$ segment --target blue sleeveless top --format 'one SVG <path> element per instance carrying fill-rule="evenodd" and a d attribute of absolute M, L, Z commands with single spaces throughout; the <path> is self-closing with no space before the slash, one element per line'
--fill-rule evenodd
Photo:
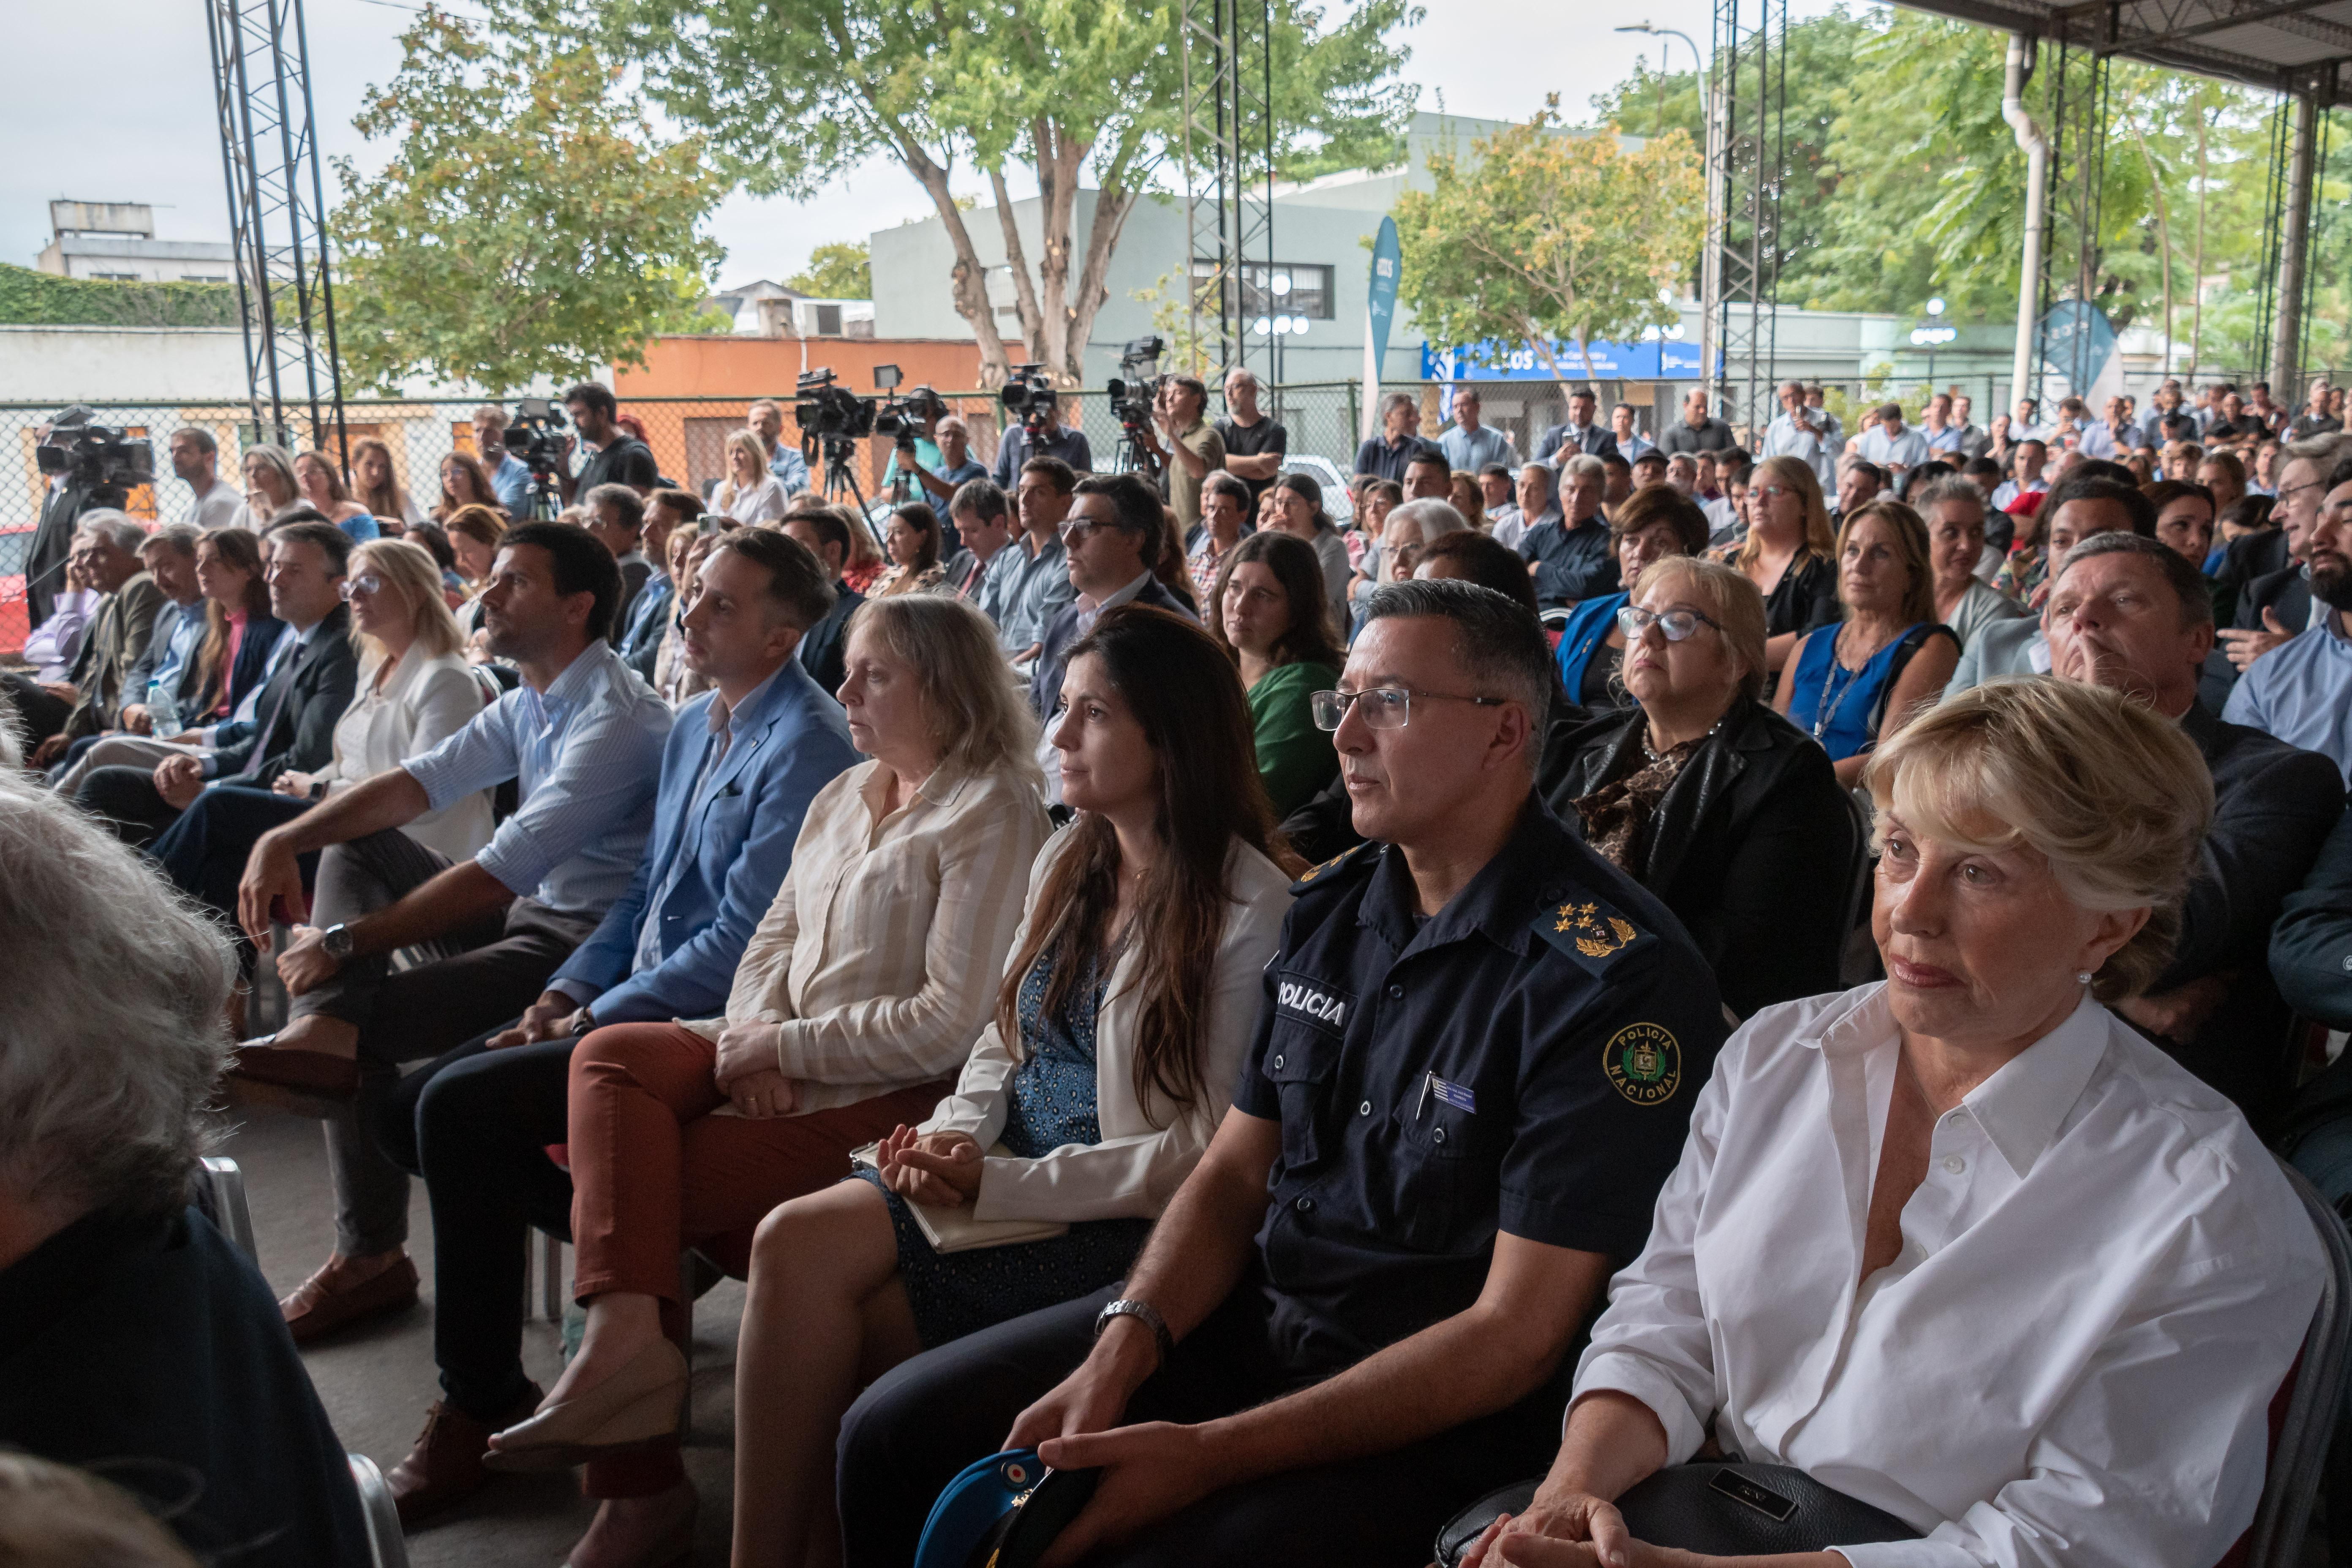
<path fill-rule="evenodd" d="M 1834 647 L 1845 626 L 1823 627 L 1832 637 L 1810 636 L 1795 670 L 1788 718 L 1819 740 L 1833 762 L 1859 754 L 1875 740 L 1877 713 L 1897 655 L 1916 627 L 1908 628 L 1884 647 L 1858 671 L 1850 671 L 1836 664 Z"/>

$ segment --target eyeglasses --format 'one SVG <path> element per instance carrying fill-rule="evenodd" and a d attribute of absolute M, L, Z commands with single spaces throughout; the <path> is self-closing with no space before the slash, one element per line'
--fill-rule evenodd
<path fill-rule="evenodd" d="M 339 597 L 346 602 L 363 595 L 372 596 L 383 590 L 383 583 L 381 577 L 372 573 L 344 578 L 338 585 Z"/>
<path fill-rule="evenodd" d="M 1361 703 L 1361 719 L 1368 729 L 1379 731 L 1400 730 L 1409 725 L 1412 699 L 1463 701 L 1480 706 L 1501 706 L 1507 700 L 1501 698 L 1429 692 L 1401 686 L 1370 688 L 1355 692 L 1330 690 L 1310 693 L 1310 710 L 1315 725 L 1324 731 L 1337 731 L 1352 704 Z"/>
<path fill-rule="evenodd" d="M 1637 639 L 1651 625 L 1655 625 L 1669 642 L 1678 643 L 1691 637 L 1702 624 L 1722 630 L 1721 624 L 1695 610 L 1678 607 L 1657 614 L 1630 605 L 1620 607 L 1615 617 L 1618 626 L 1629 640 Z"/>
<path fill-rule="evenodd" d="M 1748 493 L 1752 500 L 1769 503 L 1796 494 L 1792 489 L 1779 486 L 1764 486 L 1751 489 Z"/>
<path fill-rule="evenodd" d="M 1079 543 L 1098 532 L 1118 530 L 1118 524 L 1086 520 L 1062 522 L 1058 531 L 1066 547 Z"/>
<path fill-rule="evenodd" d="M 2284 506 L 2289 501 L 2290 498 L 2307 489 L 2327 489 L 2326 481 L 2308 481 L 2303 484 L 2282 487 L 2275 493 L 2274 500 L 2277 505 Z"/>

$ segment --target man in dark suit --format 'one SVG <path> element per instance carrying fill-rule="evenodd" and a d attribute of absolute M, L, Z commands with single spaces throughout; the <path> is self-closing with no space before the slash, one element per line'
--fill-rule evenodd
<path fill-rule="evenodd" d="M 16 709 L 31 741 L 40 742 L 29 759 L 35 766 L 45 766 L 61 753 L 69 741 L 111 727 L 126 695 L 130 673 L 144 658 L 164 595 L 142 564 L 138 552 L 146 535 L 139 524 L 119 510 L 85 512 L 75 535 L 71 558 L 92 586 L 104 595 L 63 686 L 42 686 L 15 676 L 0 689 Z"/>
<path fill-rule="evenodd" d="M 285 625 L 272 656 L 275 667 L 248 722 L 230 721 L 209 731 L 204 754 L 175 754 L 149 770 L 123 766 L 98 767 L 84 779 L 78 797 L 85 807 L 111 823 L 126 842 L 150 844 L 210 784 L 218 782 L 267 789 L 282 772 L 318 772 L 332 757 L 334 728 L 352 701 L 357 682 L 357 661 L 341 595 L 351 543 L 340 529 L 320 520 L 279 523 L 265 543 L 272 614 Z"/>
<path fill-rule="evenodd" d="M 1049 625 L 1031 678 L 1031 700 L 1041 719 L 1050 719 L 1060 698 L 1070 647 L 1084 637 L 1105 611 L 1129 603 L 1148 605 L 1197 620 L 1196 616 L 1155 579 L 1150 564 L 1159 558 L 1164 514 L 1150 485 L 1134 475 L 1090 476 L 1079 481 L 1061 531 L 1068 560 L 1068 575 L 1077 595 Z"/>
<path fill-rule="evenodd" d="M 2206 758 L 2215 792 L 2215 816 L 2183 906 L 2170 965 L 2146 994 L 2116 1004 L 2116 1011 L 2244 1111 L 2259 1131 L 2273 1124 L 2293 1094 L 2300 1058 L 2288 1039 L 2289 1013 L 2272 978 L 2268 959 L 2272 927 L 2343 813 L 2343 785 L 2334 762 L 2249 728 L 2223 722 L 2195 700 L 2198 677 L 2213 638 L 2210 596 L 2198 568 L 2152 538 L 2105 531 L 2070 551 L 2053 581 L 2044 616 L 2055 676 L 2140 695 L 2159 713 L 2178 720 Z"/>
<path fill-rule="evenodd" d="M 94 509 L 121 509 L 127 504 L 128 491 L 120 485 L 97 485 L 62 474 L 53 478 L 43 498 L 40 513 L 25 563 L 28 626 L 38 626 L 52 614 L 55 597 L 65 589 L 64 569 L 81 516 Z M 41 445 L 63 445 L 79 438 L 97 417 L 94 410 L 79 405 L 62 411 L 41 437 Z"/>
<path fill-rule="evenodd" d="M 1569 393 L 1569 420 L 1547 430 L 1539 441 L 1535 460 L 1556 464 L 1557 456 L 1587 455 L 1601 458 L 1619 455 L 1620 447 L 1611 429 L 1597 423 L 1597 397 L 1589 386 L 1578 386 Z"/>
<path fill-rule="evenodd" d="M 847 508 L 813 500 L 797 503 L 782 522 L 782 531 L 798 541 L 816 557 L 835 595 L 832 610 L 803 635 L 797 654 L 803 668 L 825 693 L 835 698 L 845 678 L 845 640 L 847 621 L 865 595 L 848 586 L 840 579 L 850 552 L 850 528 L 866 526 Z"/>

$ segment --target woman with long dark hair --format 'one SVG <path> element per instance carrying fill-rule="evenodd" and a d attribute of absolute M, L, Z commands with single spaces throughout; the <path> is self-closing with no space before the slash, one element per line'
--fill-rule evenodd
<path fill-rule="evenodd" d="M 778 1207 L 760 1227 L 739 1353 L 735 1563 L 792 1564 L 838 1554 L 832 1480 L 835 1434 L 862 1383 L 932 1347 L 1035 1310 L 1085 1295 L 1121 1278 L 1154 1218 L 1199 1159 L 1224 1112 L 1289 896 L 1255 766 L 1248 710 L 1230 661 L 1202 629 L 1164 610 L 1129 605 L 1110 611 L 1073 650 L 1049 739 L 1060 752 L 1064 796 L 1077 816 L 1039 856 L 995 1011 L 951 1095 L 921 1127 L 900 1127 L 877 1146 L 863 1177 Z"/>
<path fill-rule="evenodd" d="M 1310 694 L 1336 685 L 1346 657 L 1328 620 L 1320 567 L 1313 548 L 1287 533 L 1263 530 L 1244 539 L 1225 554 L 1212 592 L 1208 630 L 1238 667 L 1251 714 L 1258 771 L 1276 818 L 1281 819 L 1323 790 L 1338 773 L 1338 757 L 1330 736 L 1313 723 Z"/>

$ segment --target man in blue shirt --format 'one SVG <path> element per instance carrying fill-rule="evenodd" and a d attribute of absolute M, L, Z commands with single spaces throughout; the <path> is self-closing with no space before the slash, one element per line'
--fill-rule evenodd
<path fill-rule="evenodd" d="M 1561 475 L 1560 515 L 1539 521 L 1528 528 L 1517 542 L 1518 552 L 1530 565 L 1539 607 L 1546 610 L 1571 605 L 1597 594 L 1614 593 L 1619 585 L 1617 560 L 1610 548 L 1610 529 L 1600 510 L 1607 475 L 1600 458 L 1580 455 L 1568 458 Z"/>
<path fill-rule="evenodd" d="M 788 443 L 781 440 L 785 417 L 780 403 L 764 397 L 752 403 L 747 410 L 747 426 L 754 433 L 768 454 L 770 472 L 781 481 L 788 500 L 809 488 L 811 483 L 806 460 L 796 441 Z"/>
<path fill-rule="evenodd" d="M 1067 465 L 1050 458 L 1038 458 L 1024 466 L 1014 499 L 1023 531 L 990 566 L 1001 647 L 1013 664 L 1026 663 L 1042 650 L 1046 629 L 1075 596 L 1059 529 L 1070 510 L 1077 477 Z"/>
<path fill-rule="evenodd" d="M 961 546 L 950 520 L 955 493 L 968 480 L 989 478 L 990 469 L 971 457 L 968 427 L 961 418 L 950 415 L 936 421 L 936 465 L 924 464 L 919 447 L 911 452 L 904 446 L 894 448 L 893 471 L 908 473 L 920 488 L 910 499 L 929 503 L 942 519 L 950 542 L 943 547 L 943 557 Z"/>
<path fill-rule="evenodd" d="M 1421 416 L 1417 401 L 1410 395 L 1401 392 L 1387 394 L 1379 405 L 1383 434 L 1366 439 L 1358 449 L 1353 472 L 1403 483 L 1407 468 L 1418 455 L 1439 448 L 1419 436 Z"/>
<path fill-rule="evenodd" d="M 1058 402 L 1047 408 L 1041 428 L 1034 436 L 1023 423 L 1013 423 L 1003 433 L 991 476 L 1002 489 L 1013 489 L 1025 465 L 1034 458 L 1054 458 L 1076 473 L 1092 472 L 1091 449 L 1084 433 L 1060 426 Z"/>
<path fill-rule="evenodd" d="M 656 787 L 672 715 L 606 642 L 620 595 L 619 570 L 604 546 L 571 525 L 527 522 L 506 534 L 482 601 L 491 652 L 515 662 L 522 683 L 433 751 L 335 795 L 257 841 L 239 893 L 239 923 L 268 952 L 274 911 L 297 923 L 277 966 L 291 1000 L 286 1031 L 240 1047 L 226 1078 L 231 1100 L 326 1117 L 339 1208 L 337 1247 L 328 1264 L 281 1304 L 298 1342 L 414 1300 L 418 1278 L 405 1255 L 408 1178 L 365 1140 L 357 1119 L 362 1103 L 378 1108 L 398 1081 L 398 1062 L 438 1055 L 524 1009 L 631 885 L 654 821 Z M 419 816 L 513 779 L 520 804 L 473 860 L 456 864 L 398 830 Z M 391 973 L 393 953 L 420 947 L 433 959 Z M 306 894 L 299 858 L 318 853 L 315 903 Z"/>
<path fill-rule="evenodd" d="M 698 592 L 684 619 L 683 658 L 716 689 L 684 705 L 665 745 L 652 834 L 626 890 L 520 1017 L 476 1037 L 404 1081 L 369 1129 L 396 1164 L 425 1177 L 435 1216 L 436 1352 L 445 1394 L 411 1454 L 388 1478 L 404 1522 L 412 1523 L 467 1497 L 488 1479 L 480 1462 L 489 1434 L 530 1413 L 541 1397 L 521 1365 L 522 1306 L 515 1290 L 530 1225 L 568 1234 L 570 1184 L 543 1151 L 567 1140 L 567 1082 L 574 1042 L 598 1025 L 715 1016 L 723 1012 L 747 940 L 776 899 L 811 799 L 857 761 L 840 706 L 807 675 L 795 656 L 802 635 L 823 619 L 835 598 L 823 567 L 800 542 L 775 530 L 736 531 L 703 562 Z"/>
<path fill-rule="evenodd" d="M 529 467 L 512 455 L 504 442 L 509 419 L 502 406 L 487 403 L 475 410 L 472 416 L 476 453 L 487 470 L 499 502 L 512 520 L 528 519 L 531 476 Z"/>
<path fill-rule="evenodd" d="M 2352 781 L 2352 637 L 2347 637 L 2343 613 L 2352 607 L 2352 457 L 2337 461 L 2328 475 L 2317 515 L 2305 538 L 2304 552 L 2312 599 L 2326 607 L 2318 622 L 2254 659 L 2233 689 L 2221 716 L 2227 722 L 2258 729 L 2298 747 L 2326 754 Z"/>
<path fill-rule="evenodd" d="M 1453 470 L 1479 474 L 1491 465 L 1499 464 L 1515 474 L 1520 462 L 1507 433 L 1482 424 L 1483 399 L 1475 385 L 1464 385 L 1457 390 L 1454 398 L 1454 426 L 1440 435 L 1439 444 Z"/>
<path fill-rule="evenodd" d="M 696 528 L 703 513 L 702 502 L 689 491 L 667 488 L 655 490 L 646 500 L 643 510 L 642 551 L 650 568 L 647 577 L 623 616 L 614 645 L 625 662 L 650 684 L 656 661 L 676 603 L 677 588 L 668 572 L 669 544 L 678 528 Z"/>

